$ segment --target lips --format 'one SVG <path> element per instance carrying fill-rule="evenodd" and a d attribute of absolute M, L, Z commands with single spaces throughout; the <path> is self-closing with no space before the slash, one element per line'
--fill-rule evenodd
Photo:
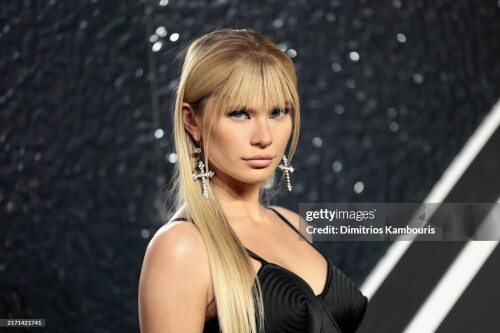
<path fill-rule="evenodd" d="M 245 160 L 272 160 L 273 158 L 272 156 L 268 155 L 257 155 L 247 158 L 242 158 Z"/>
<path fill-rule="evenodd" d="M 268 155 L 257 155 L 247 158 L 243 158 L 251 167 L 258 168 L 264 168 L 270 165 L 272 161 L 273 157 Z"/>

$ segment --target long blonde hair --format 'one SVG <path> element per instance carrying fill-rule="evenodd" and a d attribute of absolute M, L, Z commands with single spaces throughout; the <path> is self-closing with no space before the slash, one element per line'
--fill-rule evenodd
<path fill-rule="evenodd" d="M 220 327 L 223 333 L 260 332 L 263 328 L 263 309 L 259 284 L 255 276 L 255 271 L 244 247 L 229 224 L 209 186 L 209 198 L 205 199 L 202 195 L 199 181 L 194 181 L 192 175 L 196 168 L 195 148 L 194 141 L 184 127 L 182 109 L 182 102 L 189 103 L 198 114 L 204 113 L 204 104 L 209 97 L 216 96 L 219 102 L 215 110 L 221 111 L 212 118 L 215 126 L 228 105 L 247 105 L 256 97 L 258 84 L 263 84 L 267 101 L 282 107 L 291 107 L 293 118 L 293 130 L 287 159 L 291 160 L 298 140 L 300 112 L 295 69 L 289 57 L 267 38 L 255 31 L 222 29 L 203 36 L 191 43 L 184 57 L 179 84 L 177 89 L 174 119 L 174 132 L 176 152 L 178 157 L 174 178 L 177 208 L 184 207 L 189 217 L 193 220 L 201 235 L 207 250 Z M 203 138 L 205 165 L 209 165 L 210 152 L 206 150 L 209 138 Z"/>

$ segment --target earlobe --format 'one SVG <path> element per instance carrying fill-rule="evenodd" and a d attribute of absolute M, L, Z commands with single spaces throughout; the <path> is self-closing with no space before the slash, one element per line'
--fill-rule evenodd
<path fill-rule="evenodd" d="M 189 103 L 183 102 L 182 105 L 182 110 L 184 127 L 190 134 L 194 141 L 199 142 L 201 139 L 201 133 L 195 112 L 193 108 Z"/>

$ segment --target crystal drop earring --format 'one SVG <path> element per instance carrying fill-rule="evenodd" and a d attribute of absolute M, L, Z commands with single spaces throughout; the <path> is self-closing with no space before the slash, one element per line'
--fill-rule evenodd
<path fill-rule="evenodd" d="M 286 156 L 284 154 L 282 158 L 283 163 L 278 166 L 285 174 L 286 180 L 286 186 L 288 191 L 292 191 L 292 187 L 291 183 L 290 174 L 294 172 L 294 168 L 290 165 L 288 165 L 288 160 Z"/>
<path fill-rule="evenodd" d="M 202 151 L 198 144 L 197 145 L 194 151 L 197 155 L 197 166 L 199 170 L 199 172 L 194 172 L 192 176 L 195 181 L 199 179 L 201 180 L 202 190 L 202 194 L 205 199 L 209 198 L 208 197 L 208 182 L 210 178 L 214 176 L 214 172 L 205 167 L 205 163 L 203 162 L 203 158 Z"/>

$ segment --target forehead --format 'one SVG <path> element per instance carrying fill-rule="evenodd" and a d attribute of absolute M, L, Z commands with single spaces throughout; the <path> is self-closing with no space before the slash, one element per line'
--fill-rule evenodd
<path fill-rule="evenodd" d="M 255 88 L 251 90 L 251 92 L 241 94 L 236 96 L 232 96 L 232 98 L 221 98 L 218 102 L 226 106 L 235 107 L 235 106 L 258 110 L 265 109 L 273 109 L 277 107 L 281 107 L 288 106 L 291 104 L 290 100 L 284 96 L 274 96 L 277 94 L 273 94 L 266 90 L 263 84 L 255 85 Z"/>
<path fill-rule="evenodd" d="M 228 89 L 223 89 L 221 93 L 215 95 L 210 98 L 211 104 L 217 107 L 222 112 L 228 108 L 236 107 L 259 110 L 264 109 L 273 109 L 277 107 L 289 107 L 292 103 L 292 96 L 290 92 L 285 90 L 286 87 L 266 84 L 265 79 L 261 79 L 255 82 L 244 84 L 244 82 L 238 87 L 232 87 Z"/>

